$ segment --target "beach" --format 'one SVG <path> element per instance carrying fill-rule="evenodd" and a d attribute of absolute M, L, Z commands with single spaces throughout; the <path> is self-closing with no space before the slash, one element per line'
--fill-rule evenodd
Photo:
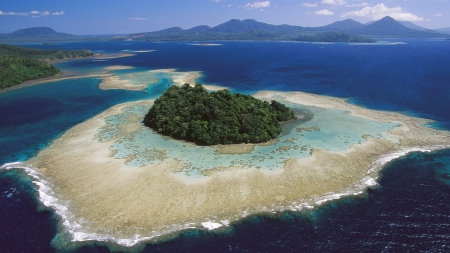
<path fill-rule="evenodd" d="M 377 135 L 361 135 L 363 141 L 356 142 L 344 150 L 336 151 L 318 148 L 313 144 L 303 147 L 292 145 L 282 146 L 278 153 L 294 151 L 305 155 L 294 157 L 283 156 L 281 168 L 271 171 L 249 165 L 217 166 L 211 164 L 209 168 L 203 169 L 200 176 L 195 178 L 183 173 L 188 167 L 182 158 L 170 157 L 168 151 L 159 146 L 151 150 L 147 148 L 118 157 L 121 152 L 117 147 L 124 143 L 134 146 L 142 145 L 134 140 L 153 133 L 142 124 L 142 112 L 151 107 L 152 101 L 140 101 L 117 105 L 94 117 L 70 129 L 48 147 L 26 162 L 38 171 L 45 179 L 58 201 L 64 202 L 69 214 L 61 218 L 61 234 L 65 232 L 67 241 L 78 242 L 94 240 L 108 242 L 126 249 L 145 241 L 154 242 L 164 240 L 186 229 L 211 229 L 226 228 L 231 224 L 253 215 L 278 213 L 285 210 L 299 211 L 316 207 L 328 201 L 350 195 L 362 195 L 368 187 L 375 187 L 379 172 L 386 162 L 413 151 L 426 151 L 447 148 L 450 143 L 450 136 L 448 132 L 425 127 L 429 120 L 411 117 L 393 112 L 385 112 L 366 109 L 348 103 L 343 99 L 315 95 L 299 92 L 281 92 L 263 91 L 255 94 L 255 98 L 305 105 L 317 111 L 339 110 L 338 116 L 373 122 L 389 123 Z M 259 145 L 240 145 L 241 152 L 233 153 L 234 147 L 216 147 L 218 155 L 238 156 L 242 153 L 252 153 L 254 149 L 270 147 L 271 143 Z M 299 134 L 321 134 L 325 129 L 304 128 L 296 127 Z M 141 157 L 154 162 L 148 163 L 143 162 L 138 166 L 132 164 Z M 195 74 L 186 74 L 179 83 L 194 79 Z M 193 145 L 180 143 L 181 149 L 194 149 Z M 269 162 L 271 153 L 264 158 Z M 113 121 L 122 120 L 116 125 Z M 113 118 L 122 114 L 122 118 Z"/>

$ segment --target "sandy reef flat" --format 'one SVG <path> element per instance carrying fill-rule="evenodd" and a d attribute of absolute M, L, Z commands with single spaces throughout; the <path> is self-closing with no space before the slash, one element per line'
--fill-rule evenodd
<path fill-rule="evenodd" d="M 311 146 L 299 147 L 289 146 L 290 152 L 307 152 L 304 157 L 284 157 L 281 168 L 271 172 L 247 165 L 212 167 L 205 169 L 201 177 L 195 180 L 178 176 L 186 167 L 182 158 L 170 157 L 163 148 L 144 151 L 117 158 L 118 152 L 112 146 L 141 137 L 142 131 L 151 131 L 141 124 L 143 115 L 132 111 L 137 107 L 149 108 L 154 101 L 141 101 L 117 105 L 77 126 L 73 127 L 36 156 L 26 162 L 38 170 L 60 202 L 65 204 L 68 214 L 61 218 L 61 231 L 69 241 L 82 241 L 95 240 L 130 247 L 144 241 L 158 241 L 179 231 L 192 228 L 211 229 L 226 227 L 230 224 L 250 215 L 288 210 L 298 211 L 316 206 L 341 196 L 362 194 L 365 188 L 376 185 L 379 170 L 389 160 L 414 150 L 430 150 L 446 148 L 450 145 L 450 132 L 437 130 L 423 126 L 430 122 L 425 119 L 409 117 L 398 113 L 369 110 L 348 103 L 343 99 L 321 96 L 298 92 L 281 92 L 263 91 L 253 95 L 260 99 L 275 100 L 295 104 L 300 104 L 321 110 L 343 110 L 352 117 L 377 122 L 391 122 L 395 126 L 375 136 L 363 135 L 363 141 L 341 151 L 332 151 Z M 242 153 L 252 153 L 255 149 L 267 147 L 255 145 L 237 145 L 236 150 L 232 146 L 216 147 L 218 155 L 238 156 Z M 112 131 L 107 131 L 111 126 L 107 119 L 128 112 Z M 130 161 L 151 157 L 155 162 L 134 167 Z M 181 76 L 178 83 L 183 83 L 198 78 L 196 73 Z M 297 126 L 298 134 L 308 133 L 313 130 Z M 193 144 L 181 144 L 186 149 L 190 149 Z M 114 133 L 103 139 L 102 133 Z M 175 70 L 165 70 L 171 73 Z M 269 153 L 265 159 L 270 159 Z"/>
<path fill-rule="evenodd" d="M 120 89 L 134 91 L 140 91 L 144 90 L 149 86 L 158 82 L 160 74 L 163 74 L 170 79 L 172 84 L 178 85 L 182 85 L 186 83 L 192 84 L 196 84 L 203 74 L 199 71 L 181 72 L 174 69 L 159 69 L 143 71 L 141 70 L 137 70 L 133 72 L 134 67 L 128 66 L 115 65 L 113 66 L 106 67 L 102 70 L 95 73 L 83 74 L 75 72 L 65 71 L 59 75 L 26 81 L 19 85 L 3 89 L 0 92 L 5 92 L 25 87 L 44 83 L 60 81 L 69 79 L 90 78 L 100 78 L 101 80 L 99 88 L 103 90 L 116 89 Z M 205 88 L 212 90 L 224 89 L 224 87 L 205 85 Z M 106 57 L 108 56 L 97 56 L 94 61 L 114 58 L 114 56 Z M 130 73 L 125 74 L 121 74 L 116 71 L 130 70 Z M 128 57 L 134 55 L 128 54 L 122 54 L 116 57 Z M 72 60 L 82 60 L 80 59 L 69 59 Z M 85 60 L 87 58 L 81 58 Z"/>

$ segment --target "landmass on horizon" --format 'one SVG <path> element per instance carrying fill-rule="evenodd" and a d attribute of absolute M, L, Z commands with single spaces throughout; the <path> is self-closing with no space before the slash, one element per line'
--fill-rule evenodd
<path fill-rule="evenodd" d="M 296 41 L 301 37 L 307 35 L 315 35 L 320 33 L 331 32 L 343 33 L 354 36 L 364 36 L 380 38 L 392 37 L 401 38 L 450 38 L 450 32 L 444 29 L 438 31 L 424 28 L 416 25 L 411 22 L 401 21 L 397 21 L 390 17 L 386 16 L 380 20 L 366 24 L 361 23 L 351 19 L 347 19 L 335 22 L 331 24 L 319 27 L 308 27 L 285 25 L 272 25 L 256 21 L 251 19 L 241 20 L 233 19 L 229 21 L 213 27 L 202 25 L 185 30 L 178 27 L 174 27 L 152 32 L 147 32 L 118 36 L 80 36 L 57 32 L 50 28 L 46 27 L 36 27 L 23 29 L 7 34 L 0 34 L 0 42 L 6 43 L 23 42 L 44 42 L 67 41 L 96 41 L 119 40 L 138 40 L 161 41 L 197 41 L 220 40 L 268 40 L 275 41 L 279 40 Z M 352 42 L 347 40 L 334 42 Z"/>
<path fill-rule="evenodd" d="M 127 1 L 119 0 L 99 1 L 4 1 L 0 7 L 0 158 L 0 252 L 300 252 L 384 252 L 444 252 L 450 245 L 450 59 L 450 28 L 450 17 L 444 9 L 450 10 L 450 0 L 417 1 L 401 0 L 317 0 L 289 1 L 283 0 Z"/>

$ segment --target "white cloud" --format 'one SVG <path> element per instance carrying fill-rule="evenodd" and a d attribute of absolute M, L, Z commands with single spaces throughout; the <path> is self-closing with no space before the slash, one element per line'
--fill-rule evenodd
<path fill-rule="evenodd" d="M 366 2 L 362 2 L 364 3 L 352 4 L 347 4 L 346 7 L 361 7 L 370 5 Z"/>
<path fill-rule="evenodd" d="M 437 13 L 434 15 L 433 16 L 437 17 L 441 17 L 443 15 L 441 13 Z"/>
<path fill-rule="evenodd" d="M 321 15 L 328 16 L 333 15 L 335 14 L 331 11 L 327 9 L 322 9 L 324 10 L 320 10 L 313 13 L 316 15 Z"/>
<path fill-rule="evenodd" d="M 38 15 L 42 16 L 55 15 L 63 15 L 66 13 L 63 11 L 50 13 L 49 11 L 41 11 L 33 10 L 29 12 L 4 12 L 0 10 L 0 15 L 20 16 L 30 16 L 34 18 L 39 17 Z"/>
<path fill-rule="evenodd" d="M 411 13 L 404 11 L 401 7 L 397 7 L 389 8 L 382 3 L 371 7 L 365 7 L 358 11 L 351 11 L 343 14 L 342 17 L 354 16 L 361 17 L 369 18 L 371 20 L 378 20 L 386 16 L 390 16 L 396 20 L 403 21 L 422 21 L 425 19 Z"/>
<path fill-rule="evenodd" d="M 21 13 L 13 12 L 6 12 L 0 11 L 0 15 L 4 15 L 17 16 L 26 16 L 29 14 L 27 13 L 19 12 Z"/>
<path fill-rule="evenodd" d="M 212 2 L 216 2 L 217 3 L 225 1 L 226 0 L 211 0 Z"/>
<path fill-rule="evenodd" d="M 258 2 L 249 3 L 244 6 L 246 8 L 250 9 L 261 8 L 265 8 L 270 7 L 270 1 L 256 1 Z"/>
<path fill-rule="evenodd" d="M 148 20 L 148 18 L 141 18 L 137 17 L 134 17 L 130 18 L 130 20 L 139 21 Z"/>
<path fill-rule="evenodd" d="M 321 3 L 331 5 L 343 5 L 347 4 L 347 1 L 345 0 L 322 0 Z"/>
<path fill-rule="evenodd" d="M 54 12 L 50 15 L 57 15 L 55 16 L 63 15 L 66 13 L 63 11 L 59 11 L 61 12 Z"/>
<path fill-rule="evenodd" d="M 318 6 L 317 2 L 315 3 L 311 3 L 305 2 L 307 3 L 304 3 L 301 5 L 309 8 L 317 7 Z"/>

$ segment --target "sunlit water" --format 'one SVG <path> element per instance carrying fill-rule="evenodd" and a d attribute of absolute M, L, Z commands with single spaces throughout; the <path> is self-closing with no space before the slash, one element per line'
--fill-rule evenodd
<path fill-rule="evenodd" d="M 101 71 L 104 67 L 117 65 L 137 67 L 117 73 L 125 75 L 134 71 L 173 68 L 183 71 L 202 71 L 204 75 L 202 82 L 229 87 L 233 90 L 250 94 L 259 90 L 302 91 L 351 98 L 350 102 L 374 109 L 399 111 L 437 120 L 432 126 L 447 129 L 450 124 L 450 73 L 450 43 L 445 41 L 401 40 L 404 44 L 391 41 L 374 46 L 361 45 L 260 42 L 226 42 L 219 46 L 203 47 L 180 43 L 123 42 L 97 43 L 64 43 L 60 45 L 31 45 L 44 48 L 54 47 L 68 49 L 88 48 L 101 53 L 131 52 L 137 56 L 104 60 L 81 60 L 56 64 L 61 68 L 86 73 Z M 347 198 L 332 202 L 312 211 L 278 214 L 274 217 L 253 217 L 239 225 L 234 226 L 231 232 L 218 236 L 205 232 L 193 231 L 167 243 L 147 246 L 146 252 L 173 251 L 197 252 L 202 251 L 218 252 L 293 251 L 307 250 L 311 252 L 336 251 L 417 251 L 444 252 L 449 250 L 450 186 L 450 153 L 445 150 L 427 154 L 415 153 L 392 163 L 384 170 L 379 189 L 370 190 L 366 198 Z M 158 75 L 159 82 L 140 92 L 113 90 L 98 90 L 99 78 L 85 78 L 42 84 L 0 94 L 0 163 L 24 161 L 33 156 L 66 130 L 116 104 L 124 102 L 158 97 L 169 85 L 169 79 Z M 0 175 L 0 252 L 51 252 L 50 241 L 56 233 L 55 220 L 49 211 L 38 212 L 33 196 L 35 192 L 28 179 L 22 172 L 2 171 Z M 277 158 L 307 155 L 309 151 L 302 151 L 303 143 L 308 137 L 314 145 L 328 150 L 341 150 L 365 140 L 346 125 L 321 126 L 320 117 L 344 117 L 346 123 L 353 119 L 345 112 L 312 108 L 297 108 L 311 112 L 315 117 L 303 123 L 302 127 L 317 127 L 320 131 L 297 131 L 296 127 L 284 135 L 274 147 L 258 147 L 252 153 L 238 156 L 232 155 L 216 162 L 228 164 L 232 161 L 249 160 L 236 158 L 270 153 Z M 153 139 L 150 145 L 158 144 L 170 151 L 167 155 L 183 157 L 181 143 L 159 137 L 146 130 L 137 136 Z M 357 118 L 374 136 L 394 126 L 389 124 L 373 124 Z M 254 160 L 249 165 L 275 170 L 279 167 L 279 159 Z M 201 177 L 202 164 L 200 159 L 193 167 L 201 169 L 182 171 L 184 175 Z M 298 139 L 288 145 L 301 148 L 277 152 L 275 147 L 286 146 L 286 139 Z M 130 151 L 125 144 L 113 146 L 119 157 Z M 104 252 L 106 248 L 86 246 L 78 252 Z M 209 157 L 216 157 L 213 149 L 197 148 Z M 321 140 L 325 135 L 336 140 L 334 147 Z M 135 76 L 135 84 L 140 84 L 149 76 Z M 129 163 L 138 164 L 151 161 L 134 160 Z M 146 108 L 136 108 L 141 115 Z M 186 161 L 191 165 L 190 156 L 186 155 Z M 151 52 L 133 52 L 155 50 Z"/>

